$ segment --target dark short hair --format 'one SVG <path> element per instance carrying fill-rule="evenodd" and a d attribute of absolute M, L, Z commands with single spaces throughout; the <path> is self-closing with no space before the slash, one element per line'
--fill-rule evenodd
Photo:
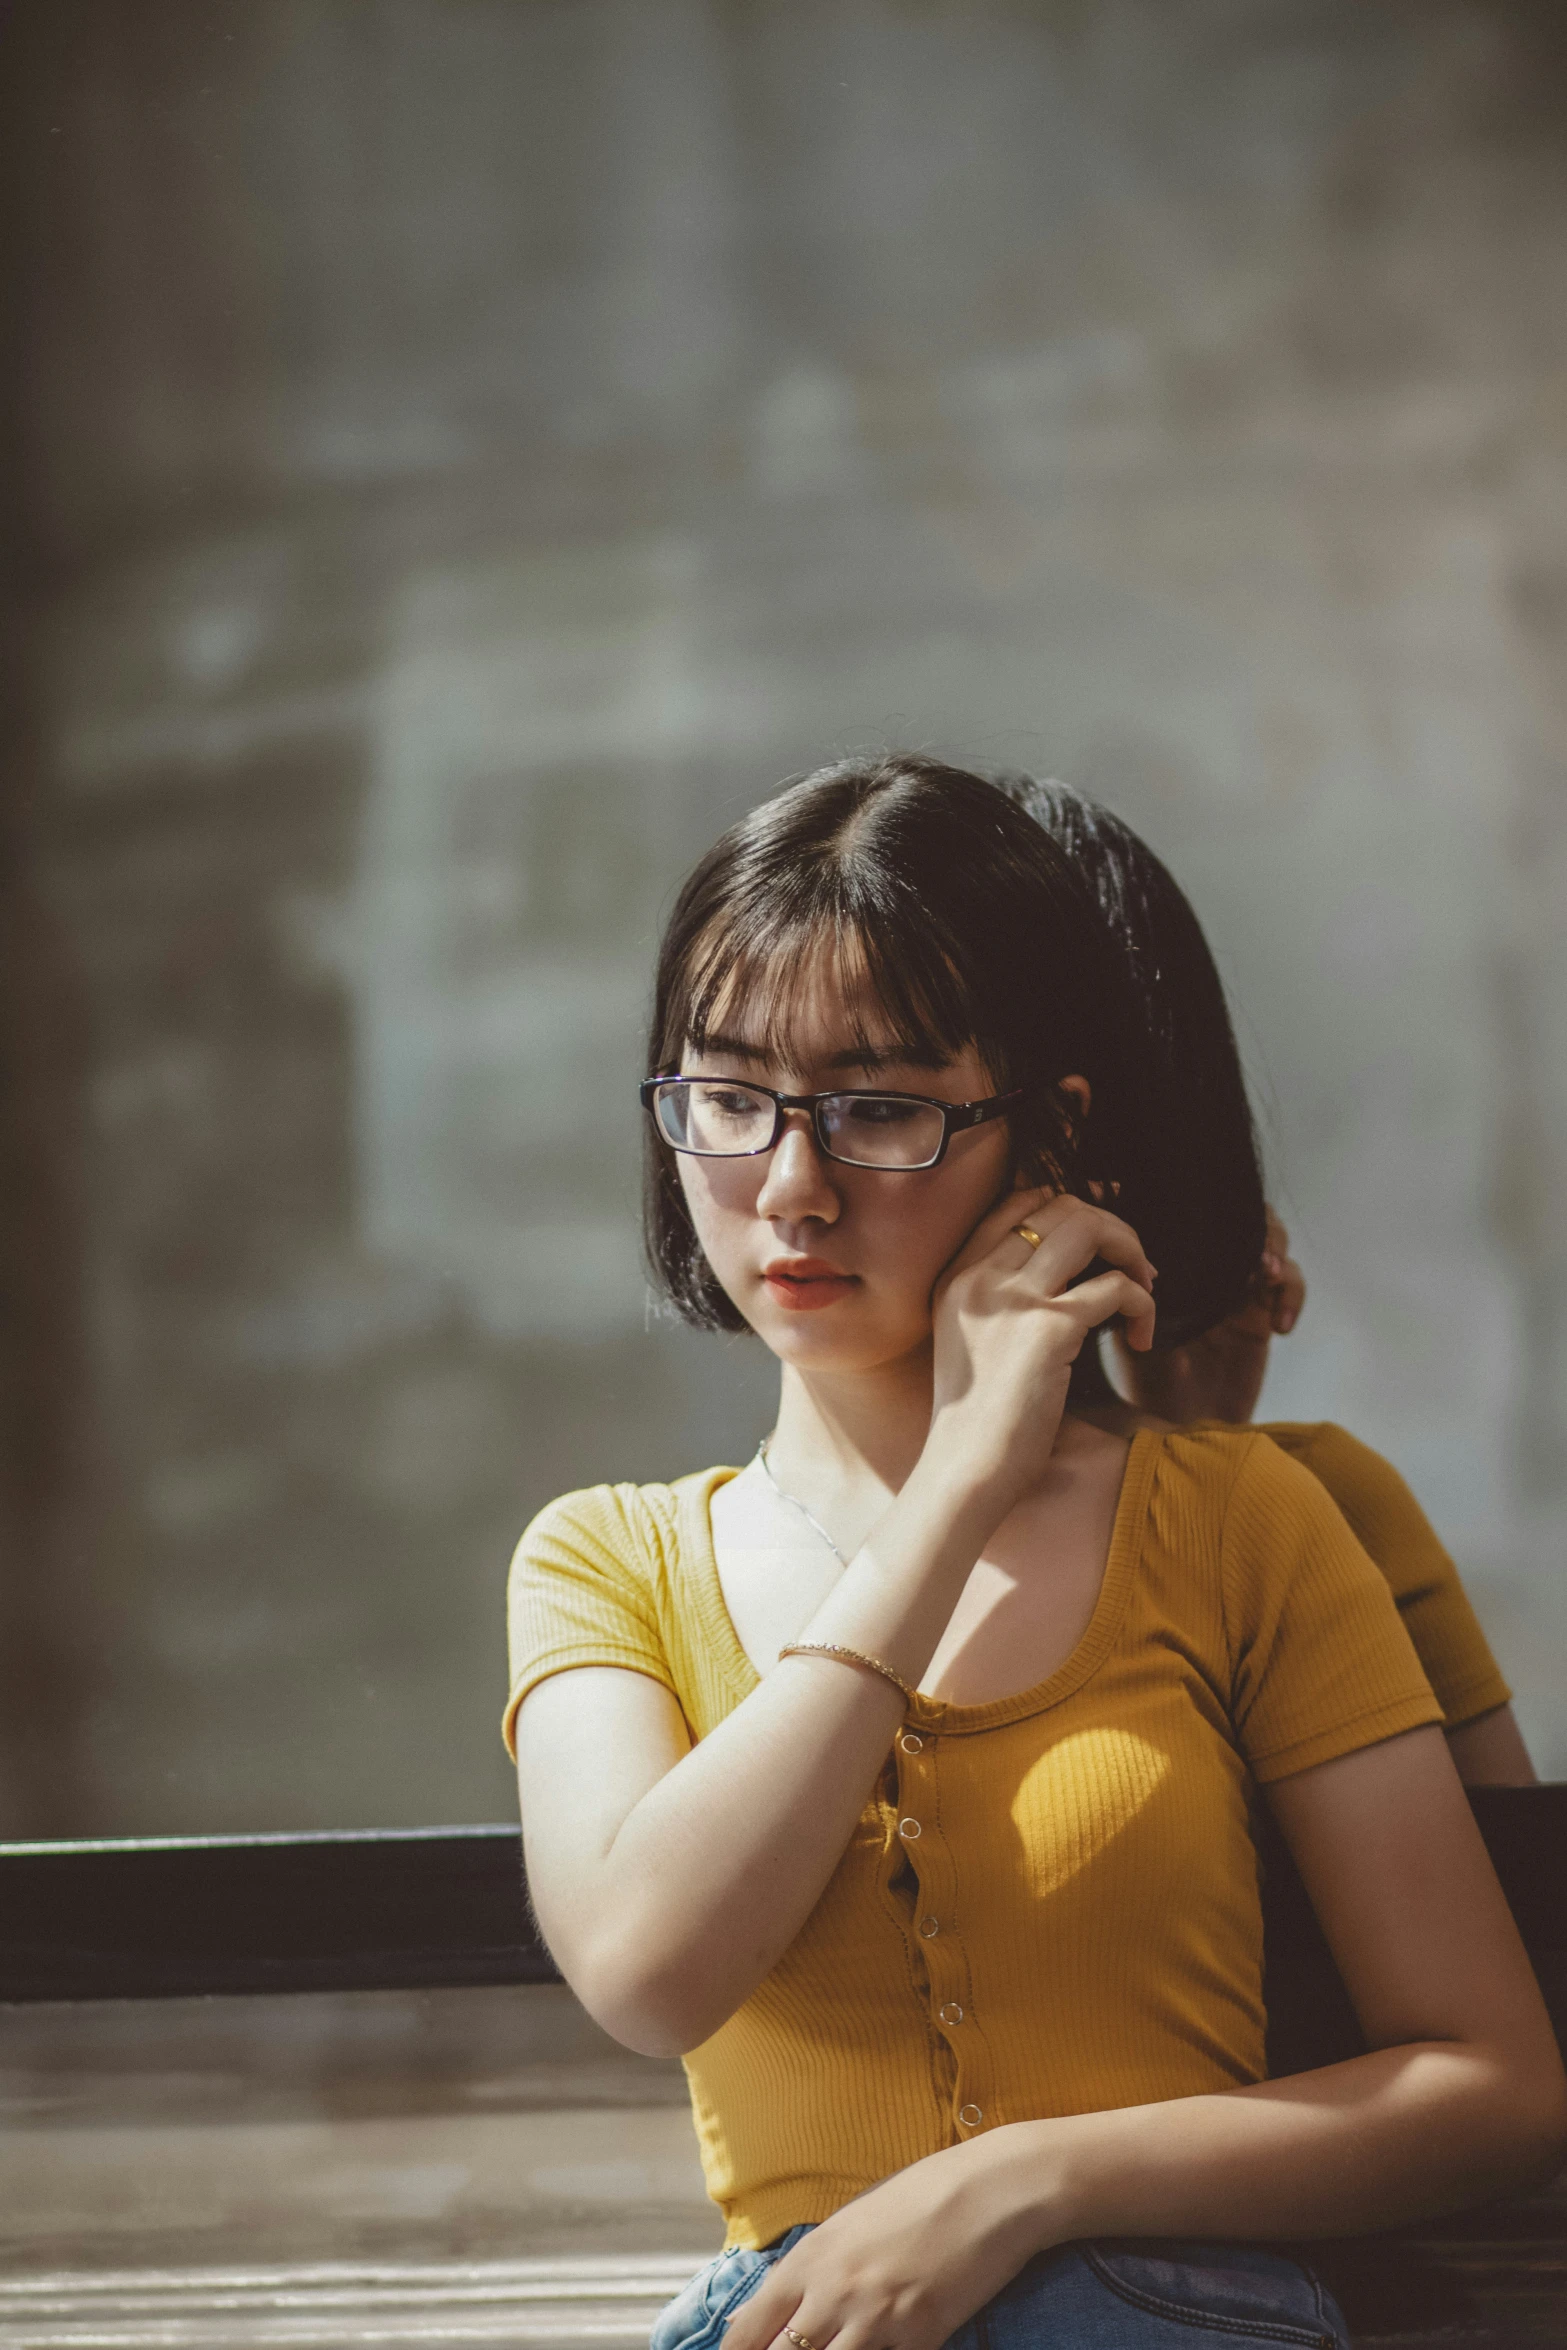
<path fill-rule="evenodd" d="M 1171 1226 L 1158 1125 L 1149 1125 L 1138 1090 L 1151 1058 L 1135 1031 L 1136 995 L 1093 896 L 1055 836 L 994 782 L 921 755 L 889 753 L 843 761 L 796 782 L 743 818 L 705 855 L 680 892 L 660 944 L 647 1071 L 670 1071 L 743 999 L 748 1040 L 785 1059 L 791 1020 L 824 952 L 832 957 L 849 1005 L 876 1009 L 912 1062 L 941 1065 L 972 1044 L 999 1092 L 1022 1088 L 1024 1099 L 1008 1120 L 1017 1172 L 1089 1197 L 1098 1189 L 1138 1231 L 1159 1273 L 1160 1317 L 1207 1312 L 1212 1292 Z M 644 1229 L 651 1271 L 683 1319 L 703 1328 L 737 1330 L 747 1326 L 701 1254 L 670 1152 L 647 1122 Z M 1076 1072 L 1092 1087 L 1091 1114 L 1082 1122 L 1058 1081 Z M 1227 1290 L 1210 1320 L 1230 1310 Z"/>
<path fill-rule="evenodd" d="M 1145 1246 L 1160 1269 L 1157 1347 L 1171 1347 L 1197 1335 L 1240 1306 L 1255 1278 L 1265 1241 L 1266 1211 L 1257 1136 L 1224 986 L 1197 916 L 1169 870 L 1122 817 L 1059 781 L 1005 774 L 997 783 L 1062 849 L 1091 889 L 1135 1002 L 1133 1030 L 1142 1063 L 1131 1081 L 1150 1126 L 1160 1135 L 1162 1200 L 1173 1237 Z"/>

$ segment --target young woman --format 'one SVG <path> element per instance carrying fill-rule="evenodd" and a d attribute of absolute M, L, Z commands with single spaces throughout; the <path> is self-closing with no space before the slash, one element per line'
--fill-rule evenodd
<path fill-rule="evenodd" d="M 725 2333 L 731 2350 L 925 2350 L 965 2343 L 1344 2342 L 1341 2318 L 1312 2275 L 1271 2242 L 1382 2227 L 1543 2173 L 1567 2145 L 1567 2090 L 1540 1998 L 1446 1751 L 1438 1709 L 1381 1579 L 1316 1481 L 1261 1435 L 1123 1424 L 1067 1405 L 1087 1336 L 1117 1316 L 1138 1353 L 1163 1313 L 1201 1315 L 1202 1266 L 1182 1257 L 1160 1182 L 1162 1136 L 1132 1092 L 1131 1006 L 1099 920 L 1058 847 L 990 784 L 927 760 L 888 757 L 824 771 L 755 812 L 709 852 L 678 899 L 659 961 L 647 1102 L 652 1259 L 690 1319 L 758 1333 L 782 1365 L 777 1425 L 751 1467 L 567 1496 L 528 1529 L 512 1572 L 512 1701 L 530 1887 L 549 1946 L 591 2013 L 630 2047 L 685 2055 L 709 2188 L 728 2218 L 728 2249 L 664 2315 L 657 2350 Z M 1359 2012 L 1372 2053 L 1295 2079 L 1265 2079 L 1254 1809 L 1260 1790 L 1281 1822 Z"/>
<path fill-rule="evenodd" d="M 1142 1410 L 1174 1423 L 1250 1422 L 1259 1397 L 1271 1338 L 1293 1328 L 1304 1302 L 1304 1281 L 1288 1254 L 1288 1233 L 1266 1207 L 1254 1130 L 1222 983 L 1197 916 L 1167 869 L 1123 818 L 1059 782 L 1010 774 L 999 785 L 1063 847 L 1093 892 L 1134 994 L 1145 1058 L 1138 1089 L 1156 1110 L 1165 1143 L 1167 1185 L 1181 1196 L 1181 1239 L 1235 1303 L 1211 1328 L 1173 1333 L 1165 1315 L 1157 1349 L 1135 1353 L 1113 1338 L 1120 1386 Z M 1511 1697 L 1451 1560 L 1403 1479 L 1381 1456 L 1332 1423 L 1272 1423 L 1263 1430 L 1322 1482 L 1384 1576 L 1444 1714 L 1450 1752 L 1467 1784 L 1533 1784 L 1536 1776 L 1511 1708 Z"/>

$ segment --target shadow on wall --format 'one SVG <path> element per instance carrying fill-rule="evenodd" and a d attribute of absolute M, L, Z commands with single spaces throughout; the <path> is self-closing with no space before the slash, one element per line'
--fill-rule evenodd
<path fill-rule="evenodd" d="M 1240 32 L 1195 0 L 1065 12 L 943 0 L 918 11 L 405 0 L 223 14 L 180 0 L 135 23 L 110 0 L 13 11 L 4 121 L 23 196 L 25 531 L 15 537 L 24 743 L 5 883 L 35 910 L 12 936 L 6 1040 L 15 1322 L 7 1393 L 10 1729 L 0 1814 L 26 1834 L 370 1825 L 503 1816 L 501 1583 L 515 1533 L 555 1490 L 747 1455 L 770 1412 L 765 1362 L 648 1319 L 633 1218 L 642 997 L 659 912 L 685 865 L 741 806 L 822 757 L 885 739 L 1064 774 L 1122 806 L 1190 888 L 1232 980 L 1274 1115 L 1274 1178 L 1313 1288 L 1266 1399 L 1275 1415 L 1342 1418 L 1406 1470 L 1474 1583 L 1542 1765 L 1567 1770 L 1567 1609 L 1554 1568 L 1567 1527 L 1567 1249 L 1554 1208 L 1567 1164 L 1563 618 L 1567 57 L 1555 10 L 1263 10 Z"/>

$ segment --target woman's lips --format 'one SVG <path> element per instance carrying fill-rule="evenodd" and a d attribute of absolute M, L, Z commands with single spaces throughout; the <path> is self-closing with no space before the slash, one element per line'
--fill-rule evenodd
<path fill-rule="evenodd" d="M 825 1263 L 804 1258 L 796 1263 L 775 1263 L 764 1269 L 763 1280 L 770 1297 L 788 1311 L 813 1311 L 837 1301 L 857 1285 L 857 1277 L 843 1274 Z"/>

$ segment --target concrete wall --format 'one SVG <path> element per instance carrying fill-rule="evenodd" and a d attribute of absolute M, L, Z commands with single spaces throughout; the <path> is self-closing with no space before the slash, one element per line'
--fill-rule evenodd
<path fill-rule="evenodd" d="M 7 583 L 17 664 L 3 851 L 8 1204 L 2 1826 L 45 1836 L 503 1817 L 501 1588 L 510 1541 L 535 1505 L 573 1482 L 670 1473 L 749 1450 L 769 1417 L 765 1362 L 649 1318 L 631 1218 L 642 995 L 660 904 L 714 829 L 792 770 L 884 738 L 1067 775 L 1142 825 L 1192 891 L 1232 980 L 1312 1301 L 1272 1374 L 1270 1409 L 1343 1419 L 1400 1461 L 1466 1566 L 1543 1765 L 1567 1771 L 1567 1256 L 1559 1210 L 1567 1148 L 1567 540 L 1567 34 L 1554 7 L 1385 0 L 848 0 L 264 0 L 23 0 L 5 36 L 26 333 L 20 514 Z"/>

